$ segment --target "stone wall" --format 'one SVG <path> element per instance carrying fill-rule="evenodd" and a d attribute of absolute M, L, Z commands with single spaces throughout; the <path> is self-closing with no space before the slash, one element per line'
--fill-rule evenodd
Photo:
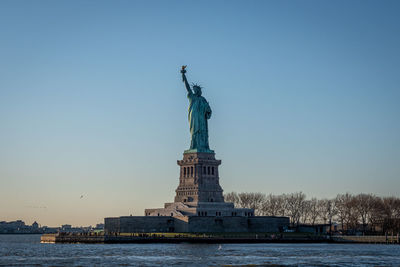
<path fill-rule="evenodd" d="M 204 233 L 209 233 L 216 232 L 214 233 L 231 232 L 248 232 L 248 217 L 217 217 L 213 216 L 203 217 L 189 217 L 189 232 Z"/>
<path fill-rule="evenodd" d="M 108 233 L 114 232 L 127 233 L 154 232 L 174 232 L 174 221 L 173 217 L 167 216 L 125 216 L 123 217 L 105 218 L 105 232 Z"/>
<path fill-rule="evenodd" d="M 277 232 L 281 231 L 289 226 L 289 217 L 273 217 L 267 216 L 245 217 L 233 217 L 229 216 L 225 217 L 213 217 L 189 217 L 189 232 L 202 232 L 202 233 L 219 232 Z"/>
<path fill-rule="evenodd" d="M 109 218 L 104 218 L 104 226 L 105 224 L 104 230 L 106 234 L 114 233 L 116 232 L 120 232 L 120 217 L 107 217 Z"/>
<path fill-rule="evenodd" d="M 249 217 L 248 225 L 249 229 L 249 232 L 279 232 L 284 230 L 284 228 L 288 228 L 290 221 L 289 222 L 289 217 L 285 217 L 265 216 L 256 216 L 252 217 Z"/>
<path fill-rule="evenodd" d="M 174 232 L 211 233 L 217 233 L 260 232 L 278 232 L 289 226 L 289 218 L 287 217 L 258 216 L 254 217 L 230 216 L 181 216 L 177 217 L 165 216 L 126 216 L 124 217 L 105 218 L 105 232 L 108 233 L 122 232 L 120 233 L 163 232 Z"/>
<path fill-rule="evenodd" d="M 178 233 L 185 233 L 189 232 L 188 223 L 189 217 L 187 216 L 180 216 L 178 217 L 174 217 L 174 231 Z"/>

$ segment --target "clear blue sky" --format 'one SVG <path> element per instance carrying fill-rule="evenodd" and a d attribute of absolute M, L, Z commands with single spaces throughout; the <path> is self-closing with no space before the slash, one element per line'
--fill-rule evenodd
<path fill-rule="evenodd" d="M 204 86 L 203 93 L 213 109 L 213 115 L 209 123 L 211 147 L 223 162 L 220 169 L 221 183 L 225 191 L 263 192 L 276 194 L 302 191 L 310 197 L 333 197 L 337 194 L 366 192 L 384 196 L 400 196 L 400 1 L 6 1 L 2 0 L 0 8 L 0 220 L 24 219 L 28 224 L 36 220 L 43 225 L 59 225 L 63 223 L 86 225 L 101 222 L 106 216 L 143 215 L 144 208 L 162 207 L 163 203 L 173 201 L 179 171 L 176 161 L 188 147 L 190 138 L 187 117 L 188 102 L 179 71 L 181 65 L 188 64 L 188 80 Z"/>

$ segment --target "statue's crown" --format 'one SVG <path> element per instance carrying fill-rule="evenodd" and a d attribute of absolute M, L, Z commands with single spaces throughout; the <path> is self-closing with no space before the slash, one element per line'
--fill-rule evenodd
<path fill-rule="evenodd" d="M 192 87 L 197 87 L 201 89 L 202 89 L 202 86 L 196 83 L 192 83 Z"/>

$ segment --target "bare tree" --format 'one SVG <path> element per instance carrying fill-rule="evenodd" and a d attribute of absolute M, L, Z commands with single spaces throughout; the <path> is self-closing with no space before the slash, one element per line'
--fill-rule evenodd
<path fill-rule="evenodd" d="M 287 203 L 286 198 L 284 194 L 277 196 L 277 200 L 278 214 L 280 216 L 286 216 L 288 212 L 287 205 Z"/>
<path fill-rule="evenodd" d="M 224 197 L 225 202 L 229 202 L 234 203 L 235 206 L 238 206 L 239 204 L 239 197 L 237 193 L 235 192 L 232 192 L 225 194 Z"/>
<path fill-rule="evenodd" d="M 383 200 L 383 207 L 384 223 L 383 227 L 385 232 L 387 232 L 391 231 L 392 233 L 396 232 L 400 232 L 400 200 L 399 198 L 391 197 L 385 197 L 381 200 Z"/>
<path fill-rule="evenodd" d="M 304 201 L 300 208 L 300 222 L 306 224 L 309 222 L 310 216 L 310 204 L 311 206 L 310 200 L 304 200 Z"/>
<path fill-rule="evenodd" d="M 312 198 L 309 202 L 308 205 L 309 211 L 308 215 L 309 221 L 313 226 L 319 217 L 318 202 L 316 198 Z"/>
<path fill-rule="evenodd" d="M 239 193 L 238 195 L 239 199 L 239 203 L 240 207 L 254 209 L 256 215 L 260 215 L 262 213 L 262 209 L 263 203 L 264 203 L 266 198 L 265 194 L 259 193 Z"/>
<path fill-rule="evenodd" d="M 330 199 L 321 199 L 323 200 L 318 200 L 318 205 L 317 203 L 319 213 L 319 217 L 320 217 L 323 223 L 327 223 L 331 224 L 332 222 L 333 217 L 337 214 L 336 213 L 335 201 Z"/>
<path fill-rule="evenodd" d="M 249 193 L 243 193 L 243 192 L 238 194 L 239 200 L 239 206 L 242 208 L 250 208 L 252 201 L 251 194 Z"/>
<path fill-rule="evenodd" d="M 360 194 L 354 197 L 355 204 L 355 208 L 361 220 L 363 234 L 365 234 L 366 228 L 372 211 L 374 199 L 374 196 L 370 194 Z"/>
<path fill-rule="evenodd" d="M 333 199 L 320 199 L 312 198 L 306 201 L 306 194 L 299 192 L 289 194 L 275 195 L 269 194 L 268 196 L 262 193 L 242 193 L 230 192 L 225 195 L 225 201 L 234 203 L 236 207 L 254 209 L 256 215 L 279 216 L 289 216 L 292 225 L 298 226 L 300 222 L 314 224 L 319 222 L 332 224 L 332 220 L 337 220 L 341 223 L 342 229 L 348 232 L 356 231 L 361 223 L 364 235 L 369 228 L 373 231 L 386 232 L 400 232 L 400 199 L 395 197 L 378 197 L 371 194 L 359 194 L 354 196 L 349 193 L 343 194 L 339 194 Z"/>
<path fill-rule="evenodd" d="M 373 231 L 378 231 L 382 234 L 383 228 L 383 224 L 385 215 L 384 214 L 384 206 L 382 198 L 380 197 L 375 196 L 372 201 L 371 214 L 370 212 L 369 221 L 370 226 Z"/>
<path fill-rule="evenodd" d="M 348 215 L 347 220 L 347 229 L 352 230 L 358 230 L 359 221 L 359 217 L 360 217 L 356 210 L 357 204 L 356 198 L 354 196 L 350 195 L 349 201 L 346 204 L 347 211 Z"/>
<path fill-rule="evenodd" d="M 300 219 L 302 214 L 302 209 L 303 209 L 306 196 L 305 194 L 301 192 L 296 192 L 298 193 L 293 193 L 286 195 L 285 196 L 287 207 L 288 215 L 291 219 L 292 224 L 295 225 L 299 225 Z"/>
<path fill-rule="evenodd" d="M 347 222 L 349 217 L 348 204 L 352 197 L 350 197 L 352 196 L 348 193 L 344 194 L 338 194 L 335 199 L 335 204 L 337 212 L 338 220 L 339 218 L 343 231 L 345 222 Z"/>
<path fill-rule="evenodd" d="M 266 198 L 262 206 L 262 214 L 268 216 L 285 216 L 285 200 L 283 195 L 275 195 L 269 194 Z"/>

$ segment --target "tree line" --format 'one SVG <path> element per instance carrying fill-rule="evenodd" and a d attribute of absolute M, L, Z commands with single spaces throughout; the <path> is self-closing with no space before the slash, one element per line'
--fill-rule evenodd
<path fill-rule="evenodd" d="M 335 198 L 329 199 L 320 199 L 314 198 L 308 199 L 304 193 L 298 192 L 278 195 L 259 193 L 241 193 L 231 192 L 224 195 L 226 202 L 233 202 L 236 207 L 254 209 L 256 216 L 286 216 L 290 218 L 291 225 L 295 227 L 301 224 L 329 224 L 336 223 L 341 226 L 341 231 L 345 233 L 352 233 L 356 232 L 369 233 L 400 233 L 400 198 L 394 197 L 381 197 L 371 194 L 363 194 L 354 195 L 349 193 L 343 194 L 338 194 Z"/>

